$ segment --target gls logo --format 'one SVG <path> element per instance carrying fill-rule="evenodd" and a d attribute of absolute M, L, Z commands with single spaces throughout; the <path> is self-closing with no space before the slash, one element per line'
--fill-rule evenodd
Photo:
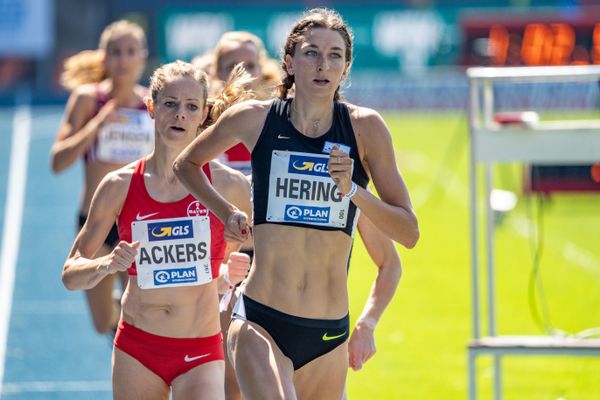
<path fill-rule="evenodd" d="M 288 170 L 289 173 L 292 173 L 308 175 L 322 176 L 329 177 L 328 166 L 328 157 L 315 157 L 294 155 L 290 155 Z"/>
<path fill-rule="evenodd" d="M 148 237 L 149 241 L 170 240 L 190 238 L 193 237 L 193 228 L 192 221 L 188 220 L 183 221 L 175 221 L 152 223 L 148 223 Z"/>

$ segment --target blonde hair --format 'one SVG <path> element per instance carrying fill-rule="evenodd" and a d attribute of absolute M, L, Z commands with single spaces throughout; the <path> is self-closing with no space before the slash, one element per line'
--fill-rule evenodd
<path fill-rule="evenodd" d="M 204 129 L 214 123 L 223 112 L 231 106 L 242 101 L 254 98 L 254 93 L 250 90 L 245 89 L 246 85 L 252 81 L 250 75 L 239 65 L 233 70 L 228 81 L 220 93 L 216 96 L 208 98 L 208 77 L 206 73 L 193 64 L 177 60 L 177 61 L 166 64 L 155 70 L 150 80 L 150 86 L 151 100 L 154 104 L 157 100 L 159 92 L 164 88 L 166 84 L 176 78 L 183 78 L 187 77 L 191 78 L 200 84 L 202 91 L 202 95 L 205 100 L 205 104 L 209 109 L 208 116 L 200 128 Z"/>
<path fill-rule="evenodd" d="M 252 99 L 256 97 L 255 92 L 246 88 L 252 82 L 253 78 L 246 72 L 242 66 L 238 64 L 231 73 L 228 80 L 220 93 L 216 97 L 212 97 L 207 100 L 207 104 L 209 107 L 209 114 L 207 120 L 204 122 L 203 127 L 207 127 L 213 124 L 218 119 L 220 115 L 233 105 L 246 100 Z"/>
<path fill-rule="evenodd" d="M 64 63 L 63 71 L 60 78 L 60 82 L 63 87 L 69 90 L 73 90 L 80 85 L 90 83 L 97 83 L 107 78 L 104 62 L 107 49 L 114 40 L 129 35 L 133 36 L 139 43 L 141 49 L 147 50 L 146 37 L 144 31 L 138 24 L 125 20 L 119 20 L 107 26 L 103 31 L 100 38 L 98 49 L 94 50 L 84 50 L 66 59 Z"/>
<path fill-rule="evenodd" d="M 208 74 L 211 74 L 214 62 L 214 53 L 210 52 L 194 57 L 191 62 L 194 66 L 205 72 Z"/>
<path fill-rule="evenodd" d="M 304 13 L 293 27 L 286 40 L 284 45 L 282 57 L 283 79 L 277 88 L 279 97 L 283 99 L 287 98 L 288 92 L 292 87 L 294 83 L 294 75 L 288 74 L 285 62 L 285 56 L 289 55 L 293 57 L 295 50 L 296 44 L 300 42 L 308 31 L 314 28 L 326 28 L 338 32 L 341 36 L 345 44 L 345 62 L 352 64 L 353 33 L 350 28 L 346 23 L 338 12 L 332 9 L 324 8 L 314 8 Z M 334 101 L 340 101 L 341 98 L 339 86 L 334 95 Z"/>
<path fill-rule="evenodd" d="M 258 67 L 260 71 L 255 83 L 252 85 L 254 89 L 256 98 L 265 99 L 272 97 L 274 90 L 282 76 L 282 72 L 277 62 L 268 56 L 264 43 L 258 36 L 246 31 L 231 31 L 223 34 L 216 46 L 212 54 L 212 65 L 209 70 L 212 77 L 215 78 L 218 76 L 218 71 L 222 66 L 220 63 L 223 55 L 232 44 L 252 44 L 256 48 L 258 55 Z"/>
<path fill-rule="evenodd" d="M 221 67 L 220 62 L 223 54 L 231 44 L 243 44 L 250 43 L 257 49 L 259 64 L 263 61 L 268 58 L 263 41 L 258 36 L 246 31 L 230 31 L 223 34 L 219 40 L 214 50 L 215 70 L 217 70 Z"/>

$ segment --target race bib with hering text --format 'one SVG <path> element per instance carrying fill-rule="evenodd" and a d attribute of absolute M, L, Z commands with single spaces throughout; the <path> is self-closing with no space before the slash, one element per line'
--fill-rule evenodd
<path fill-rule="evenodd" d="M 270 222 L 293 222 L 312 225 L 342 228 L 346 226 L 350 199 L 342 196 L 328 172 L 328 155 L 274 150 L 272 154 L 267 212 L 266 220 Z"/>

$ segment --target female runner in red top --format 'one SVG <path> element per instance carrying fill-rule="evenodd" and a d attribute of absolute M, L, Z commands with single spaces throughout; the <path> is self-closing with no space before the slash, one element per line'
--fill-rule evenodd
<path fill-rule="evenodd" d="M 147 54 L 145 33 L 139 25 L 122 19 L 104 28 L 98 50 L 85 50 L 66 60 L 61 80 L 64 87 L 72 91 L 64 113 L 64 117 L 51 150 L 51 168 L 54 173 L 61 173 L 82 157 L 84 162 L 84 184 L 78 214 L 78 231 L 84 225 L 93 195 L 99 183 L 105 175 L 151 152 L 153 130 L 147 114 L 144 99 L 148 89 L 137 83 L 145 67 Z M 119 308 L 112 296 L 115 276 L 111 274 L 85 291 L 94 326 L 98 333 L 108 333 L 115 328 L 119 318 Z M 115 137 L 125 135 L 134 136 L 137 140 L 133 149 L 151 149 L 143 154 L 125 154 L 122 140 L 100 140 L 101 137 Z M 111 229 L 98 250 L 98 255 L 108 254 L 119 241 L 116 224 L 114 220 Z M 122 282 L 126 283 L 126 274 L 120 274 Z M 110 155 L 111 151 L 120 153 Z"/>
<path fill-rule="evenodd" d="M 158 68 L 151 78 L 151 98 L 147 100 L 148 111 L 155 122 L 155 149 L 150 155 L 108 174 L 101 182 L 93 198 L 87 221 L 77 237 L 63 271 L 63 282 L 68 289 L 86 289 L 94 286 L 105 277 L 120 271 L 129 271 L 129 281 L 122 300 L 122 314 L 115 340 L 113 359 L 113 391 L 115 399 L 168 399 L 171 391 L 173 399 L 224 399 L 224 367 L 217 292 L 219 267 L 226 252 L 222 225 L 174 176 L 171 166 L 176 156 L 205 127 L 233 102 L 249 96 L 243 87 L 248 78 L 246 74 L 237 73 L 220 98 L 207 100 L 207 75 L 187 63 L 178 61 Z M 242 174 L 215 162 L 209 162 L 202 168 L 219 194 L 244 209 L 249 210 L 249 186 Z M 116 219 L 121 241 L 110 254 L 102 256 L 95 255 Z M 235 253 L 230 263 L 245 263 L 244 268 L 248 268 L 248 257 Z"/>

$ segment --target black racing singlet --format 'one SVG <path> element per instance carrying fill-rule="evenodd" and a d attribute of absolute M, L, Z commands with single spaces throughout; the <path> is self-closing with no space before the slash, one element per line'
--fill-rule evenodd
<path fill-rule="evenodd" d="M 294 128 L 288 117 L 292 99 L 283 100 L 277 99 L 273 101 L 260 136 L 252 152 L 252 181 L 254 212 L 254 225 L 272 223 L 297 226 L 323 230 L 340 230 L 352 237 L 358 218 L 357 208 L 350 200 L 339 193 L 335 184 L 329 175 L 327 167 L 330 149 L 335 143 L 341 148 L 349 149 L 350 156 L 354 161 L 352 179 L 357 185 L 366 188 L 369 178 L 360 161 L 357 144 L 347 107 L 341 103 L 334 103 L 333 123 L 329 131 L 316 138 L 307 137 Z"/>

